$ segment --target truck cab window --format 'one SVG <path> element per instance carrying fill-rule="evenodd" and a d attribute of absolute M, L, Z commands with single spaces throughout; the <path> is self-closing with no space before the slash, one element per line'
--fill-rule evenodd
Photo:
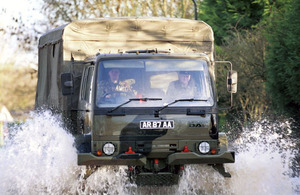
<path fill-rule="evenodd" d="M 126 105 L 129 107 L 152 107 L 161 106 L 177 99 L 188 98 L 194 98 L 208 100 L 207 102 L 181 102 L 175 105 L 178 106 L 213 106 L 213 100 L 210 77 L 208 72 L 207 63 L 203 60 L 178 59 L 174 60 L 170 59 L 132 59 L 128 60 L 107 60 L 99 63 L 98 69 L 96 104 L 99 107 L 111 107 L 125 102 L 132 98 L 161 98 L 161 101 L 150 102 L 150 101 L 144 104 L 134 101 Z"/>

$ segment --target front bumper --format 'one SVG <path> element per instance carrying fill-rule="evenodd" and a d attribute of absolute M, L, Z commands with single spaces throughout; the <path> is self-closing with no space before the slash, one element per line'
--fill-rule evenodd
<path fill-rule="evenodd" d="M 200 155 L 194 152 L 180 153 L 175 153 L 168 156 L 168 161 L 166 162 L 170 165 L 174 165 L 193 164 L 217 164 L 230 163 L 234 163 L 235 161 L 235 153 L 231 151 L 229 152 L 225 152 L 221 154 L 215 155 Z"/>
<path fill-rule="evenodd" d="M 111 157 L 103 156 L 99 157 L 94 155 L 90 153 L 78 153 L 78 165 L 88 165 L 92 166 L 111 165 L 122 165 L 141 166 L 146 165 L 147 159 L 144 155 L 138 153 L 132 154 L 122 154 L 115 157 Z M 231 152 L 225 152 L 221 154 L 215 155 L 201 155 L 194 152 L 190 152 L 184 153 L 180 152 L 174 153 L 169 155 L 167 159 L 167 164 L 172 165 L 196 164 L 212 164 L 235 163 L 235 153 L 230 151 Z"/>
<path fill-rule="evenodd" d="M 78 156 L 78 165 L 88 165 L 92 166 L 111 165 L 124 165 L 141 166 L 146 165 L 147 158 L 143 155 L 137 153 L 135 154 L 118 155 L 117 157 L 107 156 L 103 156 L 99 157 L 94 155 L 90 153 L 79 153 Z"/>

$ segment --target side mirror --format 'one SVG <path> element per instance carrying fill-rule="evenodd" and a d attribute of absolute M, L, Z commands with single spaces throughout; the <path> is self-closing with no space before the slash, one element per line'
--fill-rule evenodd
<path fill-rule="evenodd" d="M 227 79 L 227 91 L 231 93 L 236 93 L 237 91 L 237 86 L 238 76 L 237 71 L 232 70 L 228 72 Z"/>
<path fill-rule="evenodd" d="M 61 85 L 62 93 L 64 96 L 73 94 L 73 77 L 71 73 L 65 73 L 61 74 Z"/>
<path fill-rule="evenodd" d="M 215 61 L 216 64 L 227 64 L 226 68 L 229 64 L 229 68 L 230 68 L 227 74 L 227 91 L 230 92 L 230 107 L 220 108 L 218 109 L 220 110 L 224 110 L 229 109 L 233 107 L 233 93 L 236 93 L 237 91 L 237 89 L 238 75 L 236 71 L 232 70 L 233 65 L 232 64 L 230 61 Z M 224 82 L 224 80 L 221 81 Z"/>

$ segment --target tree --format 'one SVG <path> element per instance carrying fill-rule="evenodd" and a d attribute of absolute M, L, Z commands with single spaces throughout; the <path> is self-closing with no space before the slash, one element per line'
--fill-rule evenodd
<path fill-rule="evenodd" d="M 200 7 L 200 19 L 205 21 L 213 27 L 215 34 L 216 43 L 219 45 L 231 36 L 232 31 L 248 30 L 252 28 L 258 24 L 261 20 L 263 18 L 265 2 L 262 0 L 217 0 L 204 0 Z"/>
<path fill-rule="evenodd" d="M 240 32 L 244 30 L 253 30 L 257 27 L 262 25 L 262 23 L 266 23 L 266 20 L 271 16 L 285 4 L 291 0 L 278 0 L 274 1 L 270 0 L 210 0 L 203 0 L 200 5 L 200 9 L 199 18 L 204 21 L 211 25 L 214 30 L 215 34 L 215 38 L 217 45 L 221 45 L 225 40 L 232 38 L 232 32 Z"/>
<path fill-rule="evenodd" d="M 265 85 L 266 79 L 265 50 L 266 44 L 264 28 L 270 24 L 269 18 L 273 16 L 276 12 L 280 11 L 286 1 L 280 0 L 275 1 L 267 0 L 216 0 L 203 0 L 200 6 L 200 18 L 210 24 L 214 30 L 217 50 L 217 59 L 222 60 L 230 60 L 239 74 L 238 93 L 234 96 L 235 100 L 235 105 L 234 110 L 230 113 L 235 113 L 238 120 L 245 124 L 250 120 L 252 121 L 260 119 L 263 114 L 267 114 L 272 112 L 269 105 L 270 101 L 269 95 L 267 94 Z M 221 96 L 227 93 L 221 90 L 224 86 L 220 86 L 218 91 Z M 226 77 L 222 71 L 218 69 L 218 77 Z"/>
<path fill-rule="evenodd" d="M 178 1 L 172 0 L 147 0 L 143 1 L 127 0 L 75 0 L 71 1 L 67 0 L 44 0 L 41 9 L 39 6 L 31 8 L 34 13 L 39 8 L 42 16 L 29 19 L 17 15 L 13 17 L 13 24 L 9 26 L 7 33 L 9 33 L 17 39 L 19 44 L 19 47 L 28 51 L 34 51 L 38 42 L 38 38 L 44 33 L 56 27 L 75 20 L 91 18 L 108 17 L 143 16 L 171 17 L 190 18 L 194 18 L 194 6 L 192 0 L 182 0 Z M 5 14 L 5 10 L 2 9 L 0 13 Z M 36 6 L 36 2 L 32 2 Z"/>
<path fill-rule="evenodd" d="M 238 93 L 234 95 L 234 101 L 235 105 L 233 110 L 230 112 L 237 114 L 238 120 L 245 124 L 249 121 L 255 121 L 261 119 L 262 115 L 269 112 L 269 104 L 270 100 L 265 90 L 265 83 L 266 79 L 264 57 L 265 39 L 261 29 L 246 31 L 242 33 L 236 32 L 232 39 L 226 41 L 222 46 L 218 47 L 217 59 L 228 60 L 232 62 L 235 70 L 237 71 L 239 76 L 238 81 Z M 224 80 L 223 82 L 219 82 L 218 91 L 220 95 L 227 93 L 224 88 Z M 224 78 L 226 76 L 220 67 L 218 69 L 218 78 Z"/>
<path fill-rule="evenodd" d="M 69 1 L 67 0 L 44 0 L 44 8 L 48 16 L 49 21 L 54 24 L 65 22 L 69 22 L 73 20 L 83 19 L 87 18 L 108 17 L 133 16 L 155 16 L 171 17 L 194 18 L 194 12 L 193 2 L 190 0 L 182 0 L 178 1 L 170 0 L 147 0 L 143 1 L 125 0 L 84 0 L 86 1 L 78 0 Z"/>
<path fill-rule="evenodd" d="M 285 9 L 275 14 L 272 18 L 272 23 L 267 30 L 268 34 L 267 35 L 268 42 L 266 60 L 268 77 L 267 84 L 267 88 L 273 99 L 273 104 L 278 111 L 282 112 L 286 112 L 290 114 L 295 115 L 300 119 L 300 79 L 300 44 L 299 46 L 300 38 L 300 0 L 292 0 L 290 4 L 286 4 Z"/>

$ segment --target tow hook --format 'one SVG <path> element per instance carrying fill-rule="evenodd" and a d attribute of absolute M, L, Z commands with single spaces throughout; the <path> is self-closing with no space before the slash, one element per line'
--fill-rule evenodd
<path fill-rule="evenodd" d="M 223 164 L 216 164 L 212 165 L 213 168 L 219 172 L 222 176 L 226 177 L 231 178 L 231 174 L 227 172 L 226 172 L 225 168 Z"/>

